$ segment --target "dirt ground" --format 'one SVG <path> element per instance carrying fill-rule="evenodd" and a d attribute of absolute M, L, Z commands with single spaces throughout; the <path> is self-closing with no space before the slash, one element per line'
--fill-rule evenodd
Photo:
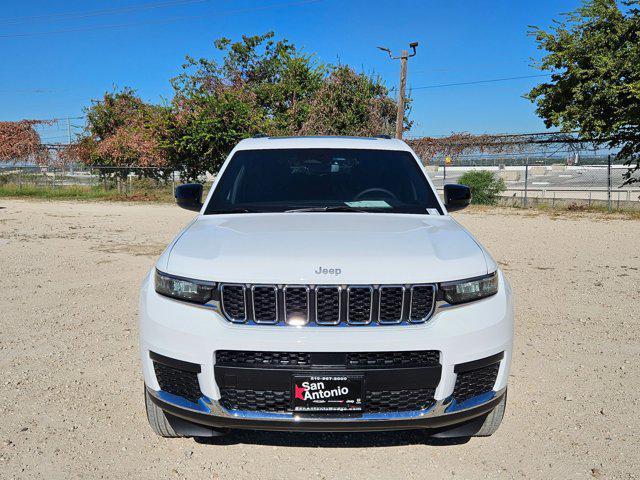
<path fill-rule="evenodd" d="M 0 200 L 0 478 L 86 479 L 99 478 L 319 479 L 508 478 L 640 478 L 640 330 L 639 326 L 640 286 L 640 221 L 586 214 L 554 217 L 543 213 L 508 210 L 475 211 L 455 215 L 491 251 L 511 281 L 516 296 L 517 328 L 507 411 L 501 428 L 493 437 L 446 445 L 427 440 L 420 432 L 352 434 L 304 434 L 240 432 L 203 444 L 190 439 L 166 440 L 155 437 L 146 423 L 137 345 L 136 317 L 138 285 L 158 254 L 192 215 L 171 205 L 15 201 Z"/>

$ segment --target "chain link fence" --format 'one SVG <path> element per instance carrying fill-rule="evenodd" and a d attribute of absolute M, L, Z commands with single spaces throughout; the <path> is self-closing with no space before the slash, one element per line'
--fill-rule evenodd
<path fill-rule="evenodd" d="M 425 167 L 439 192 L 443 192 L 443 186 L 448 183 L 457 183 L 464 173 L 473 170 L 487 170 L 505 181 L 506 189 L 501 195 L 502 203 L 526 207 L 544 204 L 553 207 L 582 206 L 598 206 L 610 209 L 629 209 L 640 210 L 640 188 L 637 184 L 625 185 L 623 176 L 627 171 L 627 167 L 615 159 L 615 155 L 604 155 L 588 157 L 544 158 L 533 156 L 463 156 L 456 158 L 437 158 Z M 113 191 L 125 195 L 134 195 L 140 191 L 163 191 L 167 197 L 172 196 L 176 185 L 181 183 L 179 172 L 153 167 L 132 167 L 122 168 L 106 166 L 77 166 L 73 168 L 62 168 L 14 165 L 0 167 L 0 186 L 9 184 L 20 188 L 27 187 L 47 189 L 58 189 L 68 187 L 81 187 Z M 211 183 L 213 175 L 200 180 Z"/>
<path fill-rule="evenodd" d="M 52 189 L 70 187 L 99 188 L 106 191 L 113 190 L 123 194 L 133 194 L 136 188 L 153 189 L 170 189 L 172 193 L 176 185 L 180 183 L 178 172 L 154 167 L 141 167 L 135 166 L 126 168 L 107 166 L 89 166 L 61 167 L 25 165 L 6 165 L 0 167 L 0 186 L 9 184 L 13 186 Z"/>
<path fill-rule="evenodd" d="M 448 183 L 457 183 L 464 173 L 473 170 L 484 170 L 493 172 L 495 176 L 504 180 L 506 189 L 501 195 L 501 202 L 525 207 L 543 204 L 553 207 L 568 206 L 596 206 L 605 207 L 610 211 L 614 209 L 640 209 L 640 187 L 637 183 L 625 185 L 623 176 L 629 169 L 612 154 L 585 156 L 580 157 L 573 152 L 565 157 L 545 157 L 522 155 L 464 156 L 457 158 L 437 158 L 425 167 L 439 192 L 442 193 L 443 186 Z"/>

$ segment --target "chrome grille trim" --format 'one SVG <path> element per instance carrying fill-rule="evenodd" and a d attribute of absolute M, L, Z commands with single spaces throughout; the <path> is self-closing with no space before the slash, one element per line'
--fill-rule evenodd
<path fill-rule="evenodd" d="M 220 288 L 220 295 L 221 305 L 222 311 L 227 319 L 233 323 L 245 323 L 248 317 L 247 312 L 247 308 L 246 287 L 242 284 L 223 284 Z M 224 293 L 225 287 L 238 287 L 242 288 L 244 309 L 244 316 L 236 318 L 231 315 L 227 312 L 225 308 Z"/>
<path fill-rule="evenodd" d="M 406 287 L 401 285 L 381 285 L 378 289 L 379 294 L 378 297 L 378 322 L 381 324 L 398 324 L 402 322 L 402 318 L 404 311 L 406 292 Z M 399 287 L 402 291 L 402 297 L 400 307 L 400 316 L 397 318 L 391 319 L 383 319 L 381 311 L 383 302 L 383 291 L 393 289 L 398 289 Z"/>
<path fill-rule="evenodd" d="M 428 283 L 422 284 L 343 285 L 259 284 L 219 283 L 221 312 L 226 320 L 236 324 L 309 327 L 327 328 L 333 326 L 354 328 L 424 324 L 432 318 L 442 301 L 437 301 L 437 285 Z M 306 294 L 306 323 L 301 322 L 292 324 L 288 320 L 292 308 L 299 308 L 303 303 L 301 292 L 296 292 L 295 303 L 291 293 L 293 288 L 303 288 Z M 243 290 L 240 301 L 240 290 L 234 290 L 234 297 L 227 302 L 224 289 L 230 287 Z M 396 318 L 398 307 L 398 293 L 402 288 L 401 319 Z M 244 310 L 244 317 L 233 318 L 232 313 Z M 356 291 L 360 296 L 356 306 L 351 302 Z M 423 310 L 427 315 L 414 318 L 416 314 L 422 315 Z M 420 287 L 429 290 L 417 293 Z M 392 312 L 394 318 L 387 318 Z M 290 307 L 294 303 L 298 304 L 294 307 Z"/>
<path fill-rule="evenodd" d="M 258 324 L 268 324 L 270 325 L 277 324 L 279 320 L 278 309 L 278 287 L 274 285 L 258 284 L 256 285 L 251 285 L 252 299 L 253 314 L 254 318 L 253 321 Z M 275 304 L 274 314 L 273 318 L 263 319 L 257 319 L 256 310 L 256 289 L 264 289 L 272 289 L 274 297 L 274 306 Z"/>
<path fill-rule="evenodd" d="M 429 284 L 413 284 L 410 289 L 409 310 L 409 314 L 408 321 L 411 323 L 422 323 L 429 319 L 432 316 L 436 306 L 436 289 L 435 285 Z M 413 299 L 415 290 L 421 287 L 427 287 L 431 289 L 431 308 L 425 317 L 413 318 Z"/>
<path fill-rule="evenodd" d="M 284 320 L 287 325 L 301 326 L 309 323 L 310 319 L 310 290 L 308 286 L 304 285 L 287 285 L 283 288 L 284 306 Z M 287 291 L 294 289 L 304 289 L 306 294 L 306 315 L 304 315 L 304 323 L 291 323 L 291 320 L 289 316 L 289 311 L 287 299 Z"/>
<path fill-rule="evenodd" d="M 342 287 L 337 285 L 333 286 L 322 285 L 315 287 L 315 319 L 316 324 L 321 325 L 337 325 L 341 323 L 342 319 Z M 320 320 L 318 313 L 318 294 L 320 290 L 333 290 L 337 291 L 338 307 L 338 315 L 335 321 L 331 322 L 331 321 Z"/>
<path fill-rule="evenodd" d="M 373 314 L 373 292 L 374 290 L 372 286 L 360 285 L 355 285 L 347 287 L 347 323 L 351 325 L 367 325 L 372 322 Z M 351 299 L 352 293 L 359 290 L 369 290 L 369 315 L 367 321 L 354 321 L 351 317 Z"/>

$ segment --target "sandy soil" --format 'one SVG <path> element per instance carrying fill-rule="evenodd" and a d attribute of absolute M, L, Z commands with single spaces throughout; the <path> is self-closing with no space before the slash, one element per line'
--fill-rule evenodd
<path fill-rule="evenodd" d="M 517 298 L 517 333 L 506 417 L 498 433 L 494 437 L 441 446 L 415 431 L 380 434 L 303 434 L 239 432 L 205 445 L 190 439 L 164 440 L 154 436 L 145 420 L 137 347 L 136 310 L 138 284 L 164 246 L 192 215 L 171 205 L 0 201 L 0 478 L 90 479 L 157 478 L 297 478 L 397 479 L 431 478 L 639 478 L 640 460 L 640 372 L 640 336 L 638 308 L 640 303 L 640 221 L 586 215 L 553 217 L 545 214 L 494 210 L 460 214 L 456 217 L 486 245 L 510 278 Z"/>

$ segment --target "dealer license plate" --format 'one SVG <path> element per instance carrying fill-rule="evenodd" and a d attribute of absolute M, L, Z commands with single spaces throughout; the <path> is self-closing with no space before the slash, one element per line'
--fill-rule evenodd
<path fill-rule="evenodd" d="M 363 376 L 341 376 L 319 375 L 317 376 L 294 376 L 292 380 L 292 410 L 298 412 L 357 412 L 362 411 L 363 383 Z"/>

